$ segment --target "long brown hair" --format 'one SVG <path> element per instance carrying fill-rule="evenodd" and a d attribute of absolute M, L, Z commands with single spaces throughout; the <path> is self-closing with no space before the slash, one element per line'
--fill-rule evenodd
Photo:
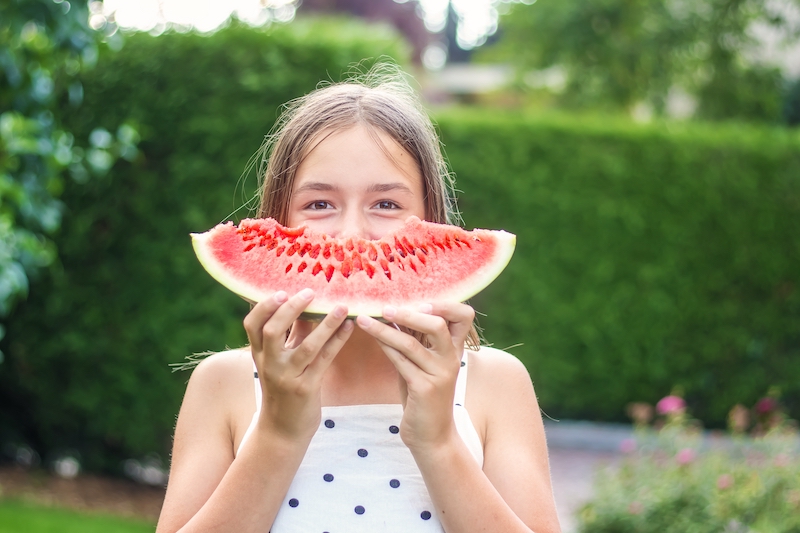
<path fill-rule="evenodd" d="M 446 165 L 439 139 L 431 121 L 401 70 L 393 64 L 379 63 L 368 72 L 340 83 L 327 85 L 288 103 L 260 152 L 262 161 L 259 171 L 259 191 L 260 199 L 257 217 L 262 218 L 272 217 L 282 224 L 287 222 L 289 205 L 297 169 L 321 135 L 343 130 L 361 124 L 372 132 L 378 129 L 388 135 L 414 157 L 423 179 L 425 217 L 428 221 L 445 224 L 457 224 L 461 221 L 453 195 L 454 180 Z M 468 347 L 477 349 L 481 343 L 477 328 L 474 324 L 467 338 Z M 373 134 L 378 146 L 383 146 Z"/>

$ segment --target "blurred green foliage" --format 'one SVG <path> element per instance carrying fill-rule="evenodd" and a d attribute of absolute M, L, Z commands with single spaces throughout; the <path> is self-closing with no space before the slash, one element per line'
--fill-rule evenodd
<path fill-rule="evenodd" d="M 680 385 L 695 413 L 708 423 L 720 426 L 734 403 L 753 402 L 773 385 L 780 388 L 792 413 L 800 411 L 800 217 L 800 138 L 788 129 L 665 123 L 642 126 L 602 117 L 559 115 L 504 115 L 496 111 L 456 110 L 438 116 L 442 134 L 463 197 L 459 200 L 468 227 L 503 228 L 518 235 L 516 253 L 507 269 L 488 289 L 473 299 L 490 342 L 499 348 L 523 343 L 511 351 L 526 363 L 532 375 L 543 410 L 556 418 L 621 420 L 628 401 L 653 401 Z"/>
<path fill-rule="evenodd" d="M 800 79 L 789 85 L 785 104 L 784 115 L 786 117 L 787 125 L 794 126 L 800 125 Z"/>
<path fill-rule="evenodd" d="M 255 178 L 237 184 L 237 179 L 275 121 L 282 104 L 315 88 L 321 79 L 338 79 L 356 60 L 388 54 L 402 60 L 409 53 L 400 37 L 384 28 L 336 20 L 314 22 L 298 20 L 290 26 L 259 30 L 235 25 L 211 35 L 169 33 L 156 37 L 145 34 L 128 35 L 120 52 L 102 53 L 97 68 L 81 73 L 85 105 L 65 114 L 65 124 L 78 136 L 88 135 L 96 127 L 110 128 L 124 119 L 132 119 L 141 135 L 140 156 L 132 162 L 120 161 L 105 178 L 94 179 L 80 186 L 66 181 L 62 199 L 66 206 L 62 228 L 55 237 L 61 259 L 11 317 L 4 347 L 8 358 L 0 368 L 0 440 L 25 442 L 48 457 L 74 449 L 88 469 L 118 468 L 118 460 L 157 451 L 165 457 L 171 446 L 172 429 L 188 373 L 173 374 L 167 364 L 180 362 L 191 353 L 242 345 L 246 340 L 241 323 L 249 305 L 221 287 L 200 267 L 191 248 L 189 232 L 204 231 L 227 218 L 255 193 Z"/>
<path fill-rule="evenodd" d="M 619 419 L 629 400 L 653 401 L 679 384 L 697 414 L 720 425 L 732 404 L 756 400 L 772 385 L 780 387 L 789 409 L 800 408 L 800 243 L 796 237 L 800 223 L 800 139 L 784 130 L 738 126 L 653 124 L 645 127 L 599 117 L 559 115 L 537 117 L 455 109 L 439 116 L 440 128 L 463 195 L 461 204 L 468 227 L 504 228 L 518 235 L 518 250 L 507 271 L 475 301 L 490 341 L 500 348 L 523 342 L 513 351 L 531 370 L 543 408 L 556 417 Z M 65 122 L 78 135 L 131 118 L 141 135 L 139 158 L 118 163 L 107 176 L 78 187 L 68 181 L 62 198 L 68 207 L 57 242 L 62 259 L 12 317 L 4 346 L 9 360 L 0 369 L 0 427 L 9 432 L 0 439 L 24 441 L 46 454 L 75 448 L 88 468 L 114 468 L 118 459 L 168 451 L 174 419 L 188 373 L 170 374 L 167 363 L 180 363 L 187 354 L 244 344 L 241 321 L 249 307 L 207 276 L 195 258 L 187 235 L 226 220 L 255 193 L 255 179 L 235 181 L 275 120 L 281 104 L 314 88 L 320 79 L 338 79 L 352 61 L 383 54 L 406 58 L 407 50 L 396 35 L 344 21 L 302 21 L 264 31 L 234 26 L 207 37 L 194 34 L 131 35 L 119 53 L 101 55 L 100 67 L 81 75 L 87 106 L 66 115 Z"/>
<path fill-rule="evenodd" d="M 64 108 L 80 108 L 83 89 L 78 77 L 80 72 L 91 68 L 96 61 L 101 34 L 89 29 L 87 1 L 66 2 L 47 0 L 13 0 L 0 3 L 0 316 L 5 315 L 17 299 L 28 292 L 28 277 L 53 261 L 56 251 L 49 236 L 59 227 L 63 205 L 57 200 L 64 186 L 63 171 L 68 168 L 76 180 L 85 181 L 91 173 L 104 173 L 119 155 L 133 157 L 135 153 L 136 132 L 124 124 L 116 137 L 106 130 L 97 130 L 78 140 L 61 121 Z M 78 146 L 81 141 L 89 141 L 87 150 Z M 122 121 L 109 126 L 117 129 Z M 0 324 L 0 339 L 4 329 Z"/>
<path fill-rule="evenodd" d="M 539 0 L 514 4 L 500 22 L 500 37 L 496 46 L 481 53 L 490 58 L 508 60 L 525 72 L 556 67 L 562 68 L 567 79 L 560 102 L 571 106 L 631 109 L 636 103 L 647 102 L 658 115 L 663 114 L 670 90 L 678 86 L 698 99 L 697 115 L 702 118 L 777 121 L 781 118 L 783 80 L 778 70 L 748 58 L 758 42 L 751 29 L 756 22 L 786 33 L 787 40 L 796 40 L 792 26 L 775 4 L 753 0 Z M 798 0 L 789 0 L 795 6 L 800 6 Z"/>

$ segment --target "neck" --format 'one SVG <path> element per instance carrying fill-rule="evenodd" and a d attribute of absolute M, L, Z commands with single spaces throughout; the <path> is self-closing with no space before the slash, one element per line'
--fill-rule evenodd
<path fill-rule="evenodd" d="M 356 326 L 350 338 L 337 355 L 326 373 L 323 383 L 323 404 L 328 405 L 341 405 L 383 403 L 400 403 L 400 397 L 397 372 L 394 366 L 384 353 L 375 339 Z"/>

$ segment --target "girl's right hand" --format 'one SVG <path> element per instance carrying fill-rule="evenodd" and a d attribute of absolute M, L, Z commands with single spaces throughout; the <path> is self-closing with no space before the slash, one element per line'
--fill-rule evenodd
<path fill-rule="evenodd" d="M 352 321 L 346 320 L 347 308 L 340 304 L 314 328 L 302 322 L 294 328 L 291 340 L 287 341 L 286 333 L 315 296 L 311 289 L 305 289 L 290 298 L 282 290 L 256 304 L 244 320 L 244 325 L 250 344 L 262 389 L 262 406 L 259 423 L 262 428 L 291 440 L 310 439 L 318 428 L 321 417 L 321 389 L 322 377 L 335 356 L 349 338 L 354 328 Z"/>

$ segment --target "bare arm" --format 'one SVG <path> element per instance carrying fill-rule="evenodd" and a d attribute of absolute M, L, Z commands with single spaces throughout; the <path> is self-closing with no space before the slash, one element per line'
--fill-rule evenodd
<path fill-rule="evenodd" d="M 225 397 L 235 394 L 230 385 L 224 383 L 226 375 L 241 367 L 222 360 L 206 360 L 196 368 L 189 383 L 176 428 L 172 463 L 168 488 L 156 533 L 182 531 L 264 531 L 264 524 L 271 524 L 305 450 L 301 443 L 288 443 L 259 432 L 253 432 L 237 457 L 233 458 L 233 441 L 228 415 L 225 411 Z"/>
<path fill-rule="evenodd" d="M 316 329 L 304 328 L 305 332 L 287 343 L 284 335 L 311 299 L 296 295 L 287 301 L 284 294 L 257 304 L 244 321 L 262 387 L 263 405 L 255 429 L 234 460 L 232 422 L 234 404 L 228 399 L 236 395 L 241 382 L 235 375 L 240 366 L 225 363 L 222 358 L 205 361 L 193 372 L 177 422 L 169 484 L 156 533 L 189 532 L 262 532 L 270 527 L 301 462 L 320 419 L 320 387 L 323 374 L 353 329 L 345 324 L 346 308 L 326 317 Z"/>
<path fill-rule="evenodd" d="M 483 471 L 476 463 L 456 430 L 452 412 L 453 393 L 465 337 L 474 315 L 467 305 L 441 303 L 421 308 L 424 312 L 389 309 L 387 319 L 427 335 L 431 348 L 426 348 L 409 335 L 365 317 L 359 317 L 358 324 L 376 338 L 403 378 L 406 391 L 401 436 L 416 460 L 443 526 L 448 533 L 488 531 L 552 533 L 560 531 L 552 493 L 543 426 L 533 388 L 524 366 L 511 356 L 501 353 L 495 357 L 472 357 L 480 363 L 471 367 L 467 404 L 478 404 L 486 424 Z"/>
<path fill-rule="evenodd" d="M 447 532 L 488 531 L 551 533 L 560 531 L 552 490 L 544 430 L 538 405 L 528 373 L 520 362 L 508 354 L 491 352 L 470 358 L 470 383 L 478 386 L 469 388 L 468 403 L 484 402 L 487 424 L 485 439 L 483 472 L 479 467 L 458 435 L 445 445 L 433 450 L 420 450 L 414 454 L 432 498 L 440 512 L 441 520 Z"/>

